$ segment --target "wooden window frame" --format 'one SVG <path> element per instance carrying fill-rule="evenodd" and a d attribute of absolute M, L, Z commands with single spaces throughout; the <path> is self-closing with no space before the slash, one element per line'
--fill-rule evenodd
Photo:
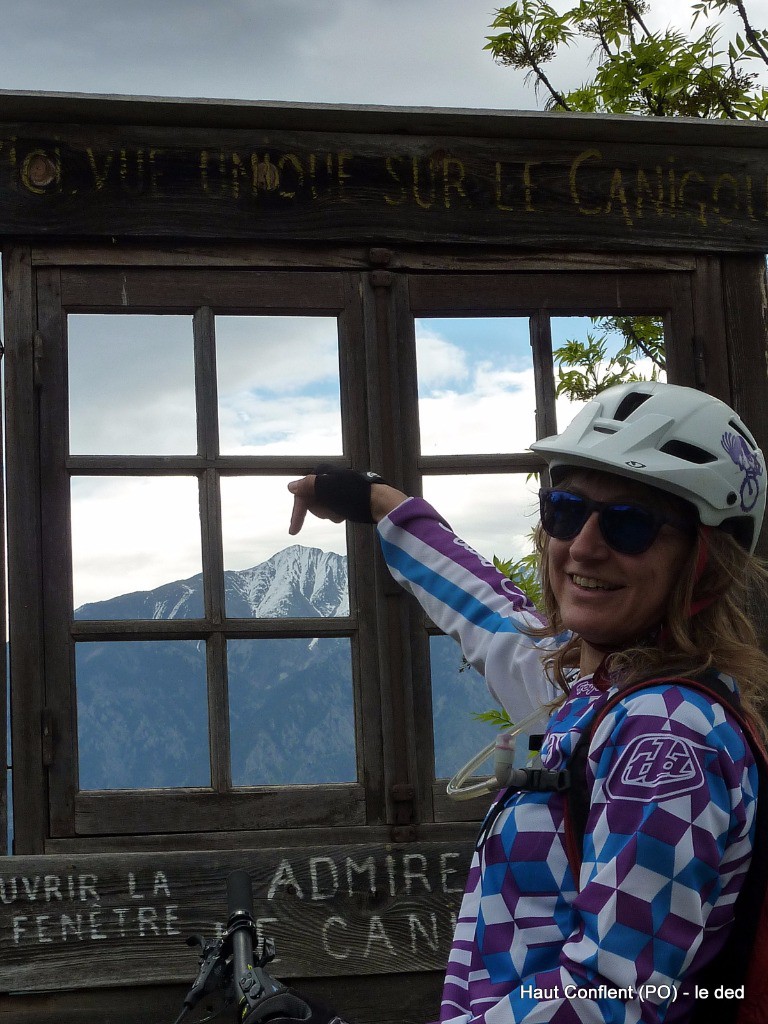
<path fill-rule="evenodd" d="M 229 761 L 229 726 L 225 660 L 227 639 L 292 636 L 349 637 L 352 643 L 358 776 L 364 778 L 364 764 L 377 757 L 364 742 L 362 723 L 371 717 L 360 680 L 371 676 L 372 660 L 361 644 L 357 610 L 367 602 L 352 568 L 361 557 L 350 549 L 350 615 L 344 618 L 300 620 L 237 620 L 225 616 L 218 480 L 222 476 L 299 475 L 319 461 L 319 456 L 242 456 L 218 454 L 218 417 L 213 335 L 215 314 L 324 315 L 338 317 L 345 455 L 332 461 L 342 464 L 365 461 L 350 425 L 360 421 L 360 394 L 349 385 L 355 355 L 351 337 L 359 330 L 359 308 L 351 275 L 305 272 L 240 272 L 76 270 L 53 268 L 38 273 L 38 309 L 44 353 L 37 377 L 42 381 L 40 418 L 43 588 L 43 615 L 45 624 L 46 710 L 54 726 L 53 749 L 48 772 L 51 838 L 165 832 L 172 833 L 276 827 L 288 821 L 296 828 L 333 824 L 362 825 L 381 812 L 368 805 L 362 783 L 233 789 Z M 80 792 L 76 787 L 77 736 L 73 662 L 76 642 L 153 639 L 198 640 L 206 642 L 211 773 L 211 787 L 201 789 Z M 80 475 L 195 476 L 199 482 L 205 612 L 202 620 L 110 621 L 72 620 L 71 544 L 68 511 L 70 479 Z M 66 316 L 70 313 L 189 313 L 193 315 L 198 436 L 198 453 L 193 456 L 79 456 L 67 452 Z"/>
<path fill-rule="evenodd" d="M 349 527 L 351 610 L 350 620 L 222 621 L 223 606 L 207 608 L 208 622 L 105 623 L 69 620 L 70 579 L 63 587 L 49 568 L 55 559 L 70 565 L 67 508 L 71 474 L 198 475 L 208 521 L 217 524 L 215 475 L 298 475 L 312 469 L 314 457 L 217 456 L 208 411 L 215 407 L 215 378 L 206 341 L 215 313 L 346 313 L 348 325 L 340 328 L 342 406 L 345 430 L 343 465 L 373 465 L 411 493 L 420 493 L 422 477 L 436 474 L 525 473 L 541 467 L 524 451 L 485 455 L 423 455 L 419 453 L 414 318 L 428 316 L 529 316 L 537 387 L 537 436 L 554 430 L 554 394 L 549 317 L 564 315 L 659 313 L 665 318 L 670 380 L 700 384 L 693 312 L 706 306 L 706 278 L 694 263 L 580 271 L 569 260 L 545 270 L 478 268 L 404 267 L 397 272 L 325 265 L 320 269 L 303 269 L 300 260 L 284 259 L 279 268 L 215 266 L 133 266 L 127 253 L 120 266 L 81 265 L 71 257 L 59 264 L 48 254 L 37 269 L 11 254 L 11 276 L 29 288 L 36 342 L 16 355 L 8 394 L 17 404 L 23 394 L 29 404 L 9 439 L 9 474 L 26 492 L 9 510 L 14 604 L 33 609 L 41 630 L 21 640 L 16 673 L 17 733 L 33 737 L 36 715 L 43 714 L 43 733 L 23 753 L 27 763 L 47 761 L 47 792 L 32 778 L 15 777 L 19 850 L 127 849 L 150 842 L 191 848 L 215 834 L 236 842 L 294 843 L 301 836 L 408 840 L 439 835 L 442 826 L 474 828 L 483 801 L 449 804 L 441 781 L 435 780 L 427 629 L 421 615 L 390 579 L 369 528 Z M 204 639 L 221 666 L 225 641 L 232 636 L 352 635 L 360 783 L 314 787 L 266 787 L 230 792 L 225 768 L 229 735 L 217 710 L 212 721 L 212 790 L 77 792 L 74 785 L 74 694 L 60 679 L 72 679 L 72 643 L 100 639 Z M 134 313 L 189 313 L 194 315 L 200 452 L 195 457 L 68 456 L 62 440 L 66 411 L 66 389 L 50 399 L 51 381 L 65 380 L 63 318 L 70 312 L 125 312 L 125 293 Z M 39 537 L 39 562 L 20 573 L 19 552 L 30 548 L 30 530 Z M 204 572 L 220 572 L 221 552 L 208 539 L 203 548 Z M 226 706 L 221 674 L 209 668 L 211 705 Z M 19 457 L 31 447 L 40 454 L 33 472 Z M 12 637 L 21 638 L 19 612 L 11 611 Z M 301 284 L 301 304 L 285 297 Z M 36 684 L 25 691 L 24 665 Z"/>

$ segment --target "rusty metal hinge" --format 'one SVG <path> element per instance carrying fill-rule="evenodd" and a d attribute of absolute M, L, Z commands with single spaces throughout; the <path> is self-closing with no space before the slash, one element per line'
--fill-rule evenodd
<path fill-rule="evenodd" d="M 52 711 L 48 708 L 44 708 L 41 713 L 42 762 L 44 767 L 49 767 L 53 764 L 54 758 L 54 719 Z"/>

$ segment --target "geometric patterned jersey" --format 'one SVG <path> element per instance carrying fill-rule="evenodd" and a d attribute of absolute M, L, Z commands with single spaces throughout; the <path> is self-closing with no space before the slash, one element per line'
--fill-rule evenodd
<path fill-rule="evenodd" d="M 706 966 L 724 943 L 733 918 L 733 904 L 751 859 L 757 779 L 753 758 L 741 730 L 721 704 L 676 684 L 662 684 L 630 696 L 605 717 L 592 739 L 586 768 L 591 797 L 578 887 L 565 854 L 562 794 L 523 792 L 509 796 L 471 864 L 446 973 L 440 1017 L 442 1024 L 673 1022 L 686 1021 L 706 979 Z M 558 695 L 542 669 L 542 653 L 565 638 L 536 640 L 520 629 L 542 621 L 520 592 L 455 534 L 427 502 L 411 497 L 378 525 L 382 549 L 393 577 L 418 598 L 433 622 L 460 642 L 467 660 L 484 675 L 492 694 L 517 721 Z M 554 714 L 543 713 L 541 759 L 548 769 L 562 768 L 584 729 L 616 688 L 586 677 L 574 680 L 567 698 Z M 733 689 L 733 679 L 720 676 Z"/>

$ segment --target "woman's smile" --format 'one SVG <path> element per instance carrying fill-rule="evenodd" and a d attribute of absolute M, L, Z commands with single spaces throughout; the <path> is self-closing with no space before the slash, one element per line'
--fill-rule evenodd
<path fill-rule="evenodd" d="M 620 585 L 609 583 L 603 580 L 587 577 L 573 573 L 569 575 L 573 583 L 580 588 L 591 590 L 608 591 L 618 590 Z"/>

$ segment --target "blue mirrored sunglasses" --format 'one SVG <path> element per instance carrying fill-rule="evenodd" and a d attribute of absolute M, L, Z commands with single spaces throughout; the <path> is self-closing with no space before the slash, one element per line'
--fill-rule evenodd
<path fill-rule="evenodd" d="M 696 532 L 693 524 L 676 517 L 661 514 L 645 506 L 624 502 L 599 502 L 566 490 L 554 489 L 541 489 L 540 494 L 540 511 L 542 527 L 549 536 L 559 540 L 571 540 L 577 536 L 593 512 L 598 512 L 598 522 L 603 538 L 612 549 L 623 554 L 638 555 L 648 550 L 655 540 L 662 526 L 669 525 L 688 534 Z"/>

